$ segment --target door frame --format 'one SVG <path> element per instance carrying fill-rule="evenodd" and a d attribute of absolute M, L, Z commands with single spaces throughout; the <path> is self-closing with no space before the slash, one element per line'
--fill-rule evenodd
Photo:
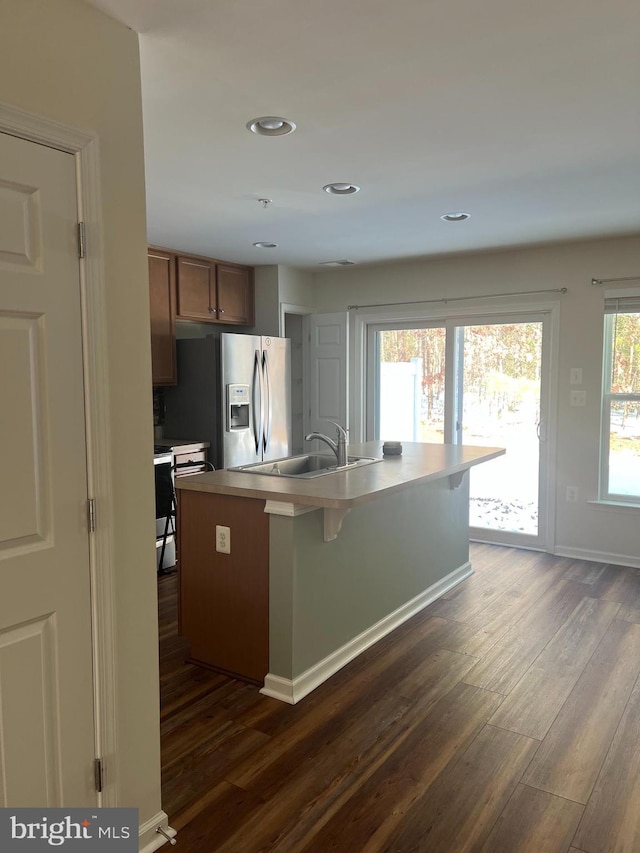
<path fill-rule="evenodd" d="M 539 547 L 550 553 L 555 551 L 556 448 L 557 422 L 559 331 L 560 299 L 540 301 L 532 293 L 532 298 L 521 296 L 517 299 L 506 293 L 503 300 L 469 299 L 463 307 L 458 303 L 431 304 L 428 310 L 418 305 L 414 308 L 403 306 L 374 310 L 360 309 L 350 312 L 350 357 L 353 367 L 350 398 L 351 428 L 354 441 L 367 441 L 369 401 L 371 395 L 369 363 L 371 356 L 368 345 L 369 327 L 390 323 L 401 323 L 437 325 L 446 321 L 452 325 L 464 325 L 469 318 L 482 322 L 484 317 L 499 318 L 506 322 L 510 316 L 541 314 L 548 315 L 548 349 L 542 353 L 548 367 L 548 383 L 545 403 L 548 416 L 546 425 L 547 473 L 545 492 L 546 511 L 544 540 Z"/>
<path fill-rule="evenodd" d="M 309 342 L 310 333 L 309 328 L 309 316 L 315 313 L 315 308 L 293 303 L 279 302 L 279 333 L 280 337 L 286 337 L 286 323 L 287 315 L 297 315 L 302 316 L 302 374 L 304 379 L 302 391 L 303 403 L 303 419 L 302 428 L 305 435 L 309 432 L 309 384 L 307 380 L 310 375 Z"/>
<path fill-rule="evenodd" d="M 79 259 L 84 388 L 88 497 L 94 499 L 99 522 L 89 539 L 93 666 L 94 670 L 93 697 L 95 728 L 95 756 L 104 758 L 106 770 L 102 792 L 97 794 L 98 807 L 114 807 L 118 805 L 117 754 L 117 680 L 115 650 L 115 577 L 111 460 L 106 330 L 102 319 L 106 314 L 101 190 L 100 192 L 98 139 L 95 134 L 0 103 L 0 132 L 71 154 L 75 160 L 78 219 L 84 222 L 87 234 L 85 257 Z"/>

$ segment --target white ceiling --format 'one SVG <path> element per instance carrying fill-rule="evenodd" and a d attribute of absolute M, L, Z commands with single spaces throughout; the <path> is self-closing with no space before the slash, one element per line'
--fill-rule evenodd
<path fill-rule="evenodd" d="M 305 0 L 91 0 L 94 4 L 140 33 L 150 243 L 250 264 L 273 263 L 320 269 L 318 262 L 347 258 L 359 263 L 482 249 L 640 232 L 640 2 L 625 0 Z M 294 135 L 276 138 L 259 137 L 246 130 L 247 120 L 264 115 L 284 116 L 298 124 Z M 362 191 L 347 197 L 329 196 L 322 185 L 338 181 L 359 184 Z M 443 223 L 441 213 L 466 210 L 472 218 L 464 223 Z M 251 245 L 257 241 L 274 241 L 279 248 L 258 250 Z M 273 199 L 266 211 L 257 199 Z"/>

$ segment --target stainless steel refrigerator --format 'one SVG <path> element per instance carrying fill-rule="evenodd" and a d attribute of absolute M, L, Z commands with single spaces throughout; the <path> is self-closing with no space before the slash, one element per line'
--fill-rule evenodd
<path fill-rule="evenodd" d="M 168 438 L 209 441 L 209 458 L 216 468 L 226 468 L 258 461 L 280 458 L 291 454 L 290 341 L 283 338 L 222 333 L 218 336 L 177 341 L 178 385 L 165 390 L 164 435 Z"/>

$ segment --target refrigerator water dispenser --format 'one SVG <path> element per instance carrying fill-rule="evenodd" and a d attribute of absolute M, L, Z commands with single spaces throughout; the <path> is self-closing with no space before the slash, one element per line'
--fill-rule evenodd
<path fill-rule="evenodd" d="M 250 425 L 249 417 L 250 401 L 250 389 L 249 385 L 241 384 L 229 384 L 226 386 L 227 392 L 227 431 L 248 430 Z"/>

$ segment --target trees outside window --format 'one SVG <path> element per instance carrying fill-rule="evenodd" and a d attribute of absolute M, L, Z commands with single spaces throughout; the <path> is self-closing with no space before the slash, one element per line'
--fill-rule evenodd
<path fill-rule="evenodd" d="M 622 297 L 605 301 L 602 440 L 601 461 L 601 498 L 606 499 L 640 503 L 640 297 Z"/>

